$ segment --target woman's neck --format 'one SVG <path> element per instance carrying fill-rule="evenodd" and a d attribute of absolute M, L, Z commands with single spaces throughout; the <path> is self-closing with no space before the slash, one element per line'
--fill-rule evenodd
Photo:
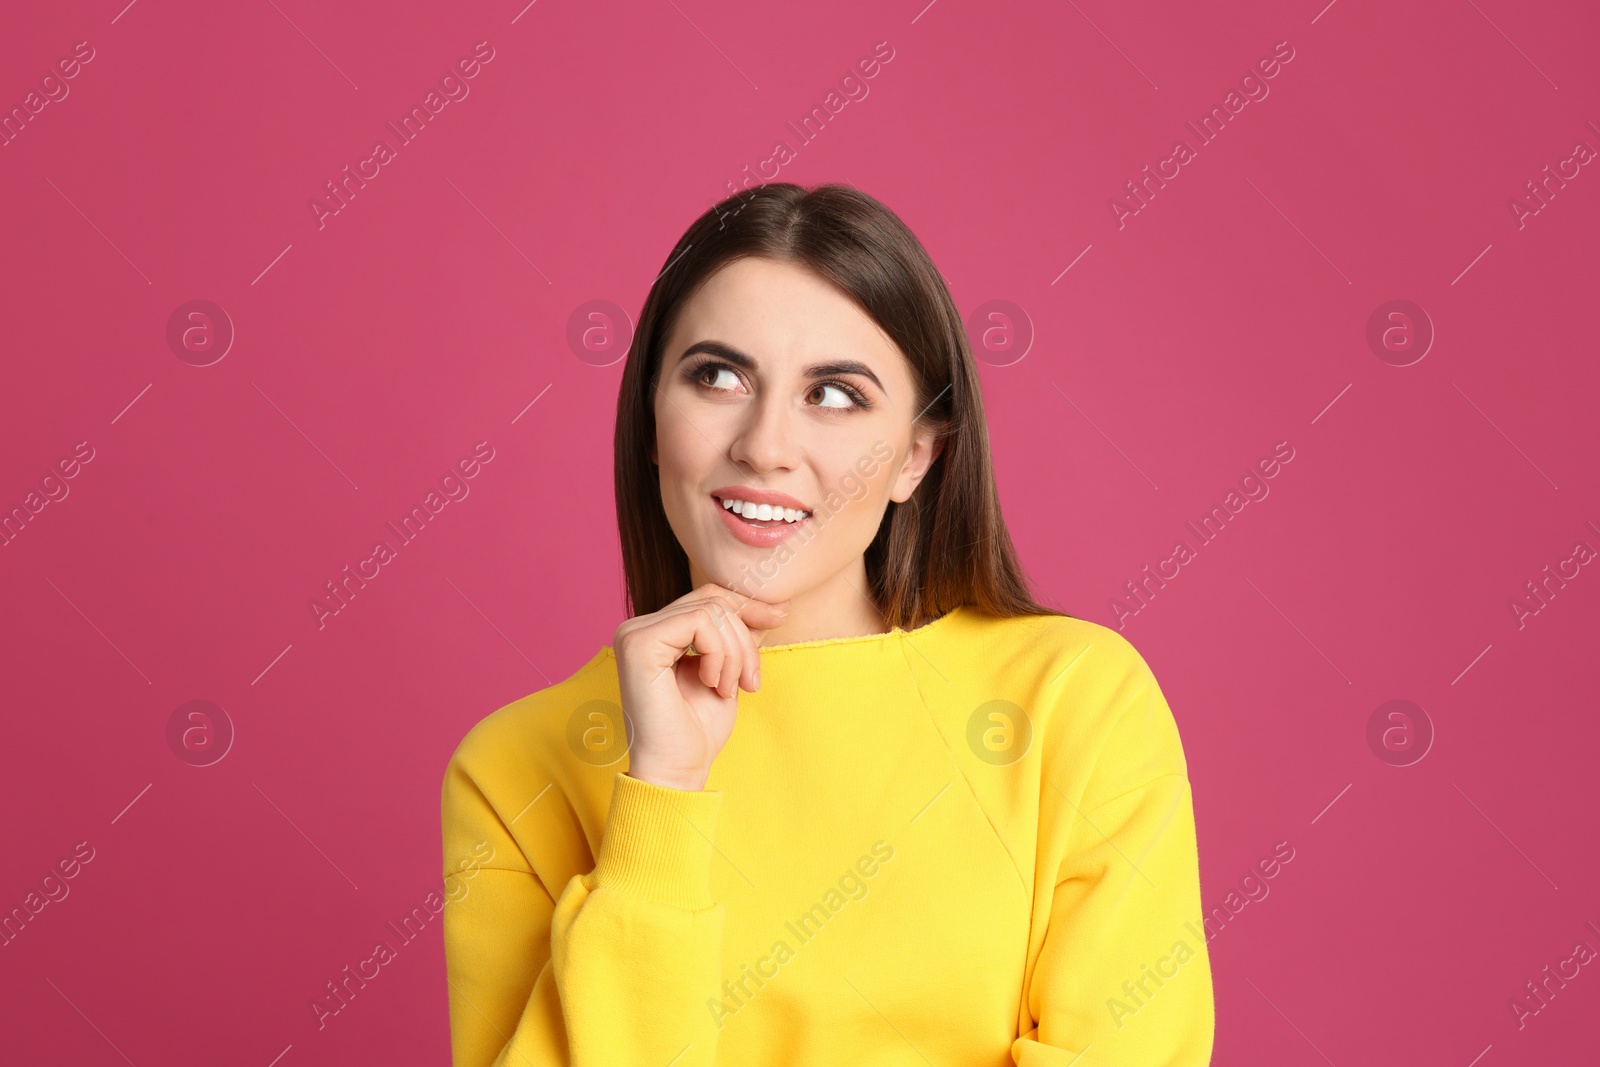
<path fill-rule="evenodd" d="M 782 625 L 766 632 L 760 643 L 765 646 L 885 633 L 889 628 L 884 617 L 868 594 L 864 558 L 858 557 L 854 565 L 807 589 L 789 593 L 788 614 Z M 736 586 L 731 587 L 763 601 L 780 601 L 785 590 L 776 581 L 761 588 L 747 589 Z M 696 575 L 692 580 L 696 588 L 710 579 Z"/>

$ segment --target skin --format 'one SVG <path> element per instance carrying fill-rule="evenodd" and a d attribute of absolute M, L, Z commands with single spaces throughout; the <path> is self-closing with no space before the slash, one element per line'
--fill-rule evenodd
<path fill-rule="evenodd" d="M 884 621 L 868 595 L 864 555 L 891 501 L 908 500 L 936 455 L 931 434 L 912 435 L 915 399 L 910 365 L 884 331 L 834 285 L 796 265 L 749 257 L 720 269 L 682 308 L 665 347 L 655 400 L 656 442 L 650 457 L 657 464 L 665 513 L 690 562 L 692 585 L 716 582 L 768 602 L 792 600 L 789 620 L 769 633 L 770 644 L 884 632 Z M 830 516 L 771 580 L 764 581 L 756 566 L 779 550 L 744 545 L 728 533 L 709 492 L 722 485 L 743 484 L 785 492 L 815 508 L 831 490 L 842 493 L 853 479 L 866 482 L 866 492 Z M 757 360 L 759 370 L 716 369 L 717 357 L 703 353 L 681 356 L 692 343 L 707 340 L 721 341 Z M 859 360 L 882 385 L 861 374 L 806 377 L 807 364 Z M 894 449 L 895 458 L 864 480 L 855 466 L 881 440 Z M 859 391 L 871 407 L 860 407 L 834 379 Z"/>
<path fill-rule="evenodd" d="M 624 621 L 615 638 L 624 709 L 636 726 L 628 774 L 658 784 L 699 790 L 731 730 L 739 688 L 759 688 L 759 646 L 885 632 L 885 620 L 868 596 L 864 556 L 890 503 L 908 500 L 941 450 L 931 432 L 914 430 L 915 398 L 911 367 L 894 342 L 842 291 L 801 265 L 747 257 L 718 269 L 682 307 L 665 345 L 654 403 L 657 433 L 649 458 L 657 465 L 665 514 L 690 563 L 693 592 L 655 612 Z M 832 492 L 848 501 L 813 530 L 805 545 L 790 537 L 787 563 L 757 568 L 782 550 L 745 545 L 728 531 L 710 491 L 729 484 L 783 491 L 816 510 Z M 755 361 L 753 370 L 720 353 L 685 351 L 705 341 L 720 342 Z M 811 364 L 858 361 L 864 372 L 810 374 Z M 700 656 L 683 655 L 691 641 Z"/>

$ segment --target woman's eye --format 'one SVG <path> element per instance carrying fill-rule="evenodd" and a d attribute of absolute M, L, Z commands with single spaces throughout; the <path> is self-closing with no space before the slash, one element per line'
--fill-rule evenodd
<path fill-rule="evenodd" d="M 847 407 L 854 406 L 854 400 L 843 389 L 836 385 L 824 383 L 814 387 L 813 396 L 819 391 L 825 392 L 831 390 L 838 398 L 842 398 L 842 402 L 829 403 L 825 402 L 819 402 L 818 406 L 827 407 Z"/>
<path fill-rule="evenodd" d="M 709 387 L 726 390 L 732 388 L 737 385 L 737 377 L 730 368 L 712 365 L 704 368 L 696 375 L 698 379 Z M 705 381 L 706 372 L 713 372 L 713 379 L 710 383 Z M 723 383 L 721 375 L 727 375 L 731 381 Z"/>

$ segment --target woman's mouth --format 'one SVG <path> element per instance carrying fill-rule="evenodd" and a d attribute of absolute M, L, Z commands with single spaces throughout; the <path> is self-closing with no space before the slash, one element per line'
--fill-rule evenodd
<path fill-rule="evenodd" d="M 776 544 L 810 521 L 811 512 L 755 504 L 730 498 L 726 500 L 712 496 L 713 502 L 721 513 L 725 524 L 738 540 L 756 547 L 764 547 Z"/>

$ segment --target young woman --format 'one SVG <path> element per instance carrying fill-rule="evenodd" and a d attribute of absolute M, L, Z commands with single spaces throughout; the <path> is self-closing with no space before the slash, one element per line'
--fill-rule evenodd
<path fill-rule="evenodd" d="M 778 183 L 729 198 L 691 225 L 650 289 L 623 373 L 615 435 L 616 505 L 631 616 L 576 674 L 493 712 L 467 733 L 446 769 L 442 796 L 450 1021 L 455 1067 L 743 1067 L 883 1064 L 1192 1067 L 1209 1063 L 1214 1027 L 1212 981 L 1201 915 L 1192 797 L 1176 722 L 1145 660 L 1119 633 L 1034 603 L 1000 514 L 974 361 L 954 301 L 920 243 L 889 209 L 848 186 Z"/>

